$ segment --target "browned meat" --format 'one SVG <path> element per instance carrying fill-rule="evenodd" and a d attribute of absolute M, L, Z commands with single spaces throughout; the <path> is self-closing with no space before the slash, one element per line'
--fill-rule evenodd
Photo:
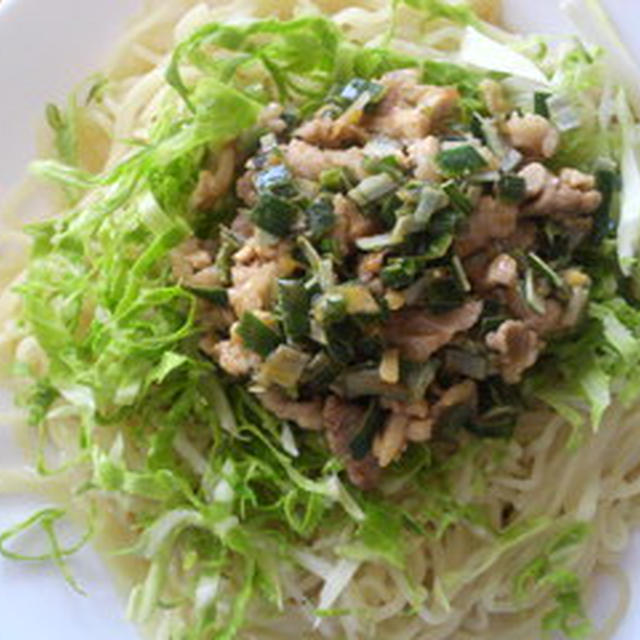
<path fill-rule="evenodd" d="M 313 145 L 326 148 L 338 148 L 353 144 L 363 144 L 367 139 L 367 133 L 358 124 L 363 112 L 351 109 L 335 120 L 321 114 L 300 126 L 295 132 L 296 136 Z"/>
<path fill-rule="evenodd" d="M 409 423 L 409 416 L 401 413 L 391 413 L 388 418 L 382 431 L 376 435 L 372 446 L 373 454 L 382 468 L 386 467 L 402 455 L 407 445 L 407 430 Z"/>
<path fill-rule="evenodd" d="M 364 417 L 364 409 L 356 405 L 346 402 L 335 396 L 331 395 L 325 401 L 322 416 L 329 446 L 332 452 L 344 460 L 350 480 L 356 485 L 365 490 L 373 488 L 378 482 L 381 469 L 372 453 L 367 454 L 362 460 L 357 461 L 352 458 L 349 446 L 362 424 Z"/>
<path fill-rule="evenodd" d="M 256 205 L 258 201 L 258 196 L 254 184 L 255 171 L 249 170 L 244 173 L 236 182 L 236 194 L 247 206 L 252 207 Z"/>
<path fill-rule="evenodd" d="M 541 314 L 537 313 L 529 306 L 518 288 L 511 288 L 504 291 L 504 299 L 508 307 L 515 317 L 525 322 L 526 326 L 535 331 L 540 335 L 544 335 L 558 331 L 563 328 L 563 307 L 559 302 L 553 299 L 549 299 L 545 300 L 545 312 Z"/>
<path fill-rule="evenodd" d="M 550 158 L 555 154 L 560 140 L 559 132 L 546 118 L 535 114 L 527 114 L 523 116 L 514 113 L 505 124 L 506 131 L 514 147 L 528 155 L 537 157 Z"/>
<path fill-rule="evenodd" d="M 324 171 L 338 167 L 343 167 L 352 171 L 360 180 L 366 175 L 362 166 L 364 155 L 363 150 L 356 146 L 345 150 L 324 150 L 300 140 L 293 139 L 289 145 L 284 148 L 286 163 L 297 176 L 311 180 L 317 180 Z"/>
<path fill-rule="evenodd" d="M 456 88 L 425 85 L 420 84 L 418 70 L 410 69 L 391 72 L 382 77 L 381 83 L 387 87 L 387 93 L 368 124 L 373 131 L 398 139 L 416 139 L 423 138 L 444 122 L 458 106 L 459 94 Z"/>
<path fill-rule="evenodd" d="M 414 171 L 415 177 L 419 180 L 439 181 L 441 177 L 439 173 L 435 162 L 435 158 L 440 149 L 440 143 L 437 137 L 433 136 L 429 136 L 418 140 L 409 145 L 407 149 L 411 163 L 415 167 Z"/>
<path fill-rule="evenodd" d="M 248 265 L 240 264 L 233 266 L 231 270 L 232 276 L 232 286 L 228 291 L 230 303 L 239 318 L 244 312 L 268 309 L 273 296 L 273 292 L 278 273 L 278 264 L 274 262 L 261 263 L 257 262 Z"/>
<path fill-rule="evenodd" d="M 472 380 L 468 379 L 445 390 L 444 392 L 433 408 L 432 415 L 435 423 L 446 414 L 448 410 L 455 406 L 464 405 L 469 405 L 475 413 L 478 397 L 477 384 Z"/>
<path fill-rule="evenodd" d="M 512 256 L 503 253 L 498 255 L 490 264 L 486 273 L 486 284 L 490 287 L 500 286 L 509 287 L 516 286 L 518 275 L 518 268 L 516 260 Z"/>
<path fill-rule="evenodd" d="M 192 205 L 195 209 L 202 210 L 207 210 L 211 208 L 221 196 L 228 192 L 231 186 L 235 171 L 235 152 L 232 146 L 228 146 L 221 151 L 216 161 L 216 165 L 215 172 L 207 169 L 200 172 L 199 179 L 195 190 L 192 196 Z"/>
<path fill-rule="evenodd" d="M 452 311 L 438 315 L 417 309 L 404 309 L 393 313 L 383 332 L 388 343 L 399 348 L 402 354 L 406 359 L 414 361 L 426 361 L 439 349 L 450 341 L 457 333 L 468 330 L 478 321 L 484 305 L 481 301 L 473 300 Z"/>
<path fill-rule="evenodd" d="M 348 254 L 352 250 L 357 239 L 375 234 L 378 230 L 377 223 L 371 218 L 365 217 L 359 210 L 356 204 L 342 194 L 336 194 L 333 199 L 333 204 L 336 217 L 336 221 L 333 228 L 332 235 L 337 241 L 342 254 Z"/>
<path fill-rule="evenodd" d="M 367 283 L 377 277 L 381 270 L 384 263 L 386 252 L 383 251 L 379 252 L 374 252 L 362 255 L 359 259 L 358 264 L 358 279 L 362 282 Z"/>
<path fill-rule="evenodd" d="M 510 236 L 516 231 L 518 210 L 516 206 L 495 199 L 489 196 L 485 196 L 480 199 L 479 204 L 469 218 L 467 229 L 456 239 L 456 247 L 459 254 L 463 257 L 470 255 L 490 244 L 493 240 L 504 239 Z"/>
<path fill-rule="evenodd" d="M 264 407 L 276 415 L 279 419 L 294 421 L 300 428 L 308 430 L 321 430 L 323 423 L 322 412 L 323 406 L 323 402 L 321 398 L 314 398 L 313 400 L 305 402 L 297 402 L 290 399 L 283 394 L 272 389 L 258 395 L 258 396 Z"/>
<path fill-rule="evenodd" d="M 426 441 L 430 439 L 434 423 L 433 419 L 430 415 L 430 408 L 426 400 L 423 399 L 412 403 L 384 400 L 381 401 L 381 406 L 390 410 L 394 415 L 406 418 L 406 424 L 404 429 L 405 441 L 420 442 Z M 380 455 L 388 455 L 390 450 L 389 447 L 391 440 L 387 441 L 383 439 L 378 446 Z M 391 439 L 393 436 L 384 432 L 383 437 L 387 437 Z M 381 460 L 381 466 L 384 466 Z"/>
<path fill-rule="evenodd" d="M 200 343 L 200 348 L 206 353 L 214 358 L 219 364 L 222 369 L 231 375 L 237 377 L 242 377 L 248 375 L 260 366 L 261 360 L 259 356 L 253 352 L 245 348 L 240 337 L 237 334 L 232 326 L 230 340 L 217 341 L 214 336 L 206 336 Z"/>
<path fill-rule="evenodd" d="M 565 168 L 561 170 L 560 175 L 556 176 L 539 163 L 532 163 L 521 170 L 519 175 L 526 180 L 527 196 L 533 200 L 523 208 L 526 215 L 548 215 L 555 216 L 560 219 L 569 216 L 568 221 L 573 227 L 576 223 L 576 216 L 593 213 L 601 203 L 602 197 L 599 191 L 595 189 L 595 181 L 594 177 L 576 170 Z"/>
<path fill-rule="evenodd" d="M 524 371 L 534 365 L 544 345 L 540 340 L 537 333 L 528 327 L 524 322 L 517 320 L 508 320 L 503 322 L 497 330 L 488 334 L 486 338 L 486 343 L 489 348 L 499 353 L 499 364 L 502 377 L 507 383 L 514 384 L 520 381 Z"/>

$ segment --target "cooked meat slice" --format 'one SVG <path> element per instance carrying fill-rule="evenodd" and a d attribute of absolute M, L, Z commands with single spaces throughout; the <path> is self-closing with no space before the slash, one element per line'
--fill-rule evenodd
<path fill-rule="evenodd" d="M 406 418 L 406 429 L 405 427 L 406 440 L 414 442 L 423 442 L 430 439 L 434 421 L 430 416 L 430 407 L 425 399 L 409 403 L 405 402 L 382 399 L 381 406 L 390 410 L 393 415 L 402 416 Z M 377 445 L 384 448 L 384 443 Z"/>
<path fill-rule="evenodd" d="M 392 313 L 390 320 L 384 328 L 383 332 L 385 338 L 390 345 L 398 347 L 405 358 L 412 361 L 426 361 L 439 349 L 450 341 L 457 333 L 469 330 L 476 323 L 480 316 L 483 308 L 483 302 L 474 300 L 466 303 L 458 308 L 449 312 L 437 315 L 418 309 L 405 309 Z"/>
<path fill-rule="evenodd" d="M 243 312 L 268 309 L 273 296 L 275 283 L 278 275 L 278 264 L 274 262 L 266 262 L 264 263 L 253 263 L 248 265 L 240 264 L 233 266 L 231 270 L 232 278 L 232 286 L 228 289 L 229 301 L 238 317 L 242 317 Z"/>
<path fill-rule="evenodd" d="M 390 464 L 399 457 L 406 448 L 407 444 L 407 430 L 409 423 L 409 416 L 399 413 L 391 413 L 388 418 L 382 431 L 377 434 L 374 440 L 372 449 L 380 467 L 384 468 Z"/>
<path fill-rule="evenodd" d="M 518 275 L 518 266 L 516 260 L 508 254 L 503 253 L 496 256 L 490 264 L 486 273 L 486 284 L 490 287 L 500 286 L 509 287 L 516 286 Z"/>
<path fill-rule="evenodd" d="M 207 169 L 200 172 L 199 179 L 192 196 L 192 205 L 195 209 L 202 210 L 207 210 L 211 208 L 221 196 L 228 192 L 231 186 L 235 171 L 235 152 L 232 146 L 227 146 L 222 150 L 217 158 L 215 172 Z"/>
<path fill-rule="evenodd" d="M 499 362 L 501 374 L 506 383 L 514 384 L 521 380 L 523 372 L 534 365 L 544 345 L 540 340 L 537 333 L 528 327 L 524 322 L 517 320 L 505 320 L 496 331 L 489 333 L 486 338 L 486 343 L 489 348 L 500 353 Z"/>
<path fill-rule="evenodd" d="M 361 148 L 355 146 L 345 150 L 324 150 L 300 140 L 294 139 L 284 148 L 286 163 L 297 176 L 311 180 L 317 180 L 324 171 L 338 167 L 343 167 L 352 171 L 361 180 L 366 175 L 362 166 L 364 154 Z"/>
<path fill-rule="evenodd" d="M 525 322 L 526 326 L 542 336 L 559 331 L 563 328 L 562 318 L 564 313 L 562 305 L 557 301 L 553 299 L 548 299 L 544 301 L 545 311 L 541 314 L 536 312 L 528 305 L 519 288 L 514 287 L 503 291 L 504 300 L 510 310 L 516 318 Z"/>
<path fill-rule="evenodd" d="M 500 83 L 491 79 L 486 79 L 479 83 L 479 88 L 485 103 L 490 113 L 495 114 L 503 114 L 509 111 L 509 104 L 504 94 L 504 91 Z"/>
<path fill-rule="evenodd" d="M 368 123 L 373 131 L 384 134 L 392 138 L 412 140 L 423 138 L 443 123 L 458 106 L 459 94 L 455 88 L 419 84 L 419 73 L 414 69 L 387 72 L 381 79 L 381 83 L 387 88 L 387 93 Z"/>
<path fill-rule="evenodd" d="M 276 415 L 280 419 L 293 421 L 301 428 L 307 430 L 320 430 L 323 425 L 322 411 L 323 403 L 321 398 L 315 398 L 311 401 L 301 402 L 294 401 L 276 390 L 271 389 L 263 393 L 257 394 L 264 407 Z"/>
<path fill-rule="evenodd" d="M 331 451 L 344 460 L 350 480 L 357 486 L 365 490 L 373 488 L 378 482 L 381 469 L 372 453 L 368 453 L 363 459 L 356 461 L 351 457 L 350 444 L 356 436 L 365 416 L 365 410 L 358 406 L 344 401 L 334 395 L 330 395 L 325 402 L 322 414 L 323 423 L 326 430 L 327 440 Z"/>
<path fill-rule="evenodd" d="M 356 204 L 351 200 L 341 194 L 336 194 L 333 199 L 333 204 L 335 215 L 335 222 L 332 233 L 333 238 L 338 242 L 341 253 L 346 254 L 350 253 L 354 246 L 357 239 L 375 234 L 378 230 L 377 223 L 371 218 L 365 217 L 359 210 Z"/>
<path fill-rule="evenodd" d="M 361 282 L 366 283 L 370 282 L 379 275 L 383 265 L 386 254 L 386 252 L 383 251 L 379 252 L 374 252 L 362 255 L 358 260 L 358 278 Z"/>
<path fill-rule="evenodd" d="M 456 239 L 456 247 L 459 254 L 463 257 L 468 256 L 485 247 L 495 240 L 507 238 L 516 231 L 518 211 L 516 205 L 497 200 L 490 196 L 483 196 L 478 205 L 469 218 L 467 229 Z"/>
<path fill-rule="evenodd" d="M 472 380 L 468 379 L 464 381 L 446 389 L 433 408 L 432 415 L 436 422 L 446 414 L 448 410 L 455 406 L 464 405 L 469 405 L 472 410 L 476 410 L 478 397 L 477 384 Z"/>
<path fill-rule="evenodd" d="M 258 195 L 254 183 L 255 171 L 251 170 L 247 170 L 236 182 L 236 194 L 247 206 L 252 207 L 256 205 L 258 201 Z"/>
<path fill-rule="evenodd" d="M 527 189 L 527 195 L 535 199 L 524 207 L 523 212 L 528 215 L 555 216 L 561 220 L 569 215 L 570 225 L 575 226 L 577 216 L 593 213 L 601 203 L 602 197 L 600 192 L 595 189 L 595 179 L 591 176 L 574 169 L 563 168 L 558 177 L 536 162 L 522 169 L 520 175 L 525 178 Z"/>
<path fill-rule="evenodd" d="M 336 119 L 320 113 L 313 119 L 304 123 L 294 132 L 295 136 L 313 145 L 326 148 L 336 148 L 343 147 L 349 144 L 363 144 L 367 139 L 367 135 L 363 128 L 358 125 L 363 112 L 351 109 Z"/>
<path fill-rule="evenodd" d="M 440 143 L 437 137 L 433 136 L 428 137 L 418 140 L 409 145 L 407 149 L 411 163 L 415 168 L 414 172 L 417 179 L 420 180 L 439 181 L 441 177 L 439 173 L 435 162 L 435 158 L 440 149 Z"/>
<path fill-rule="evenodd" d="M 530 156 L 549 158 L 555 154 L 560 139 L 558 130 L 545 117 L 535 114 L 527 114 L 523 116 L 514 113 L 504 125 L 514 147 Z"/>
<path fill-rule="evenodd" d="M 214 358 L 223 370 L 233 376 L 240 377 L 247 376 L 260 366 L 261 360 L 259 356 L 245 347 L 240 337 L 235 329 L 237 325 L 231 327 L 230 335 L 230 339 L 219 341 L 212 335 L 206 336 L 201 341 L 199 346 L 204 352 Z"/>

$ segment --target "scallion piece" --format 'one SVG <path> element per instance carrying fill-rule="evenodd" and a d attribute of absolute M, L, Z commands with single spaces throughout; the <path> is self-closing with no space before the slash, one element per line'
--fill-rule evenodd
<path fill-rule="evenodd" d="M 535 270 L 550 281 L 556 288 L 562 289 L 564 286 L 564 282 L 560 275 L 541 258 L 533 252 L 529 252 L 527 256 L 530 263 Z"/>
<path fill-rule="evenodd" d="M 535 92 L 533 96 L 533 105 L 534 113 L 543 117 L 548 118 L 550 117 L 549 109 L 548 105 L 548 101 L 551 96 L 551 94 L 547 92 Z"/>
<path fill-rule="evenodd" d="M 466 215 L 470 214 L 473 210 L 473 202 L 463 193 L 458 185 L 455 181 L 451 180 L 442 185 L 442 190 L 449 198 L 451 205 L 456 209 Z"/>
<path fill-rule="evenodd" d="M 326 197 L 320 197 L 308 206 L 305 211 L 310 237 L 314 240 L 319 240 L 324 236 L 333 228 L 336 219 L 333 205 L 331 199 Z"/>
<path fill-rule="evenodd" d="M 283 164 L 271 166 L 255 175 L 254 183 L 259 193 L 269 192 L 280 193 L 284 189 L 290 189 L 292 186 L 292 177 L 288 168 Z"/>
<path fill-rule="evenodd" d="M 246 348 L 265 358 L 281 344 L 282 340 L 279 334 L 260 320 L 252 312 L 245 312 L 239 322 L 237 331 L 243 342 Z"/>
<path fill-rule="evenodd" d="M 281 344 L 272 352 L 268 356 L 266 360 L 261 367 L 258 379 L 260 383 L 265 386 L 275 384 L 285 389 L 292 390 L 296 388 L 310 359 L 310 355 L 288 345 Z"/>
<path fill-rule="evenodd" d="M 370 453 L 374 437 L 383 426 L 385 421 L 385 414 L 380 407 L 377 400 L 372 400 L 364 417 L 361 428 L 358 433 L 349 444 L 351 455 L 354 460 L 362 460 Z"/>
<path fill-rule="evenodd" d="M 299 280 L 280 279 L 278 282 L 278 302 L 285 334 L 287 338 L 295 342 L 299 341 L 307 337 L 310 332 L 310 319 L 309 315 L 310 307 L 310 299 L 309 294 L 303 282 Z"/>
<path fill-rule="evenodd" d="M 277 237 L 285 237 L 291 230 L 291 228 L 297 216 L 297 208 L 287 200 L 265 192 L 261 197 L 258 203 L 250 213 L 250 219 L 257 227 Z"/>
<path fill-rule="evenodd" d="M 393 245 L 394 241 L 391 232 L 387 233 L 379 234 L 372 236 L 364 237 L 356 239 L 356 247 L 362 251 L 369 252 L 382 250 Z"/>
<path fill-rule="evenodd" d="M 384 285 L 393 289 L 401 289 L 409 286 L 416 278 L 419 272 L 419 264 L 416 259 L 408 258 L 399 258 L 393 260 L 391 263 L 383 268 L 380 273 L 381 279 Z"/>
<path fill-rule="evenodd" d="M 320 174 L 320 184 L 323 189 L 334 192 L 342 191 L 350 188 L 353 186 L 349 178 L 344 169 L 337 167 L 332 168 L 324 171 Z"/>
<path fill-rule="evenodd" d="M 532 310 L 541 315 L 545 313 L 546 310 L 544 300 L 540 297 L 535 288 L 535 280 L 532 268 L 527 268 L 525 275 L 524 290 L 525 300 Z"/>
<path fill-rule="evenodd" d="M 345 299 L 339 291 L 331 291 L 326 293 L 316 300 L 313 305 L 313 312 L 314 318 L 322 327 L 340 322 L 347 316 L 347 303 Z"/>
<path fill-rule="evenodd" d="M 232 257 L 240 247 L 240 244 L 235 236 L 228 228 L 221 226 L 219 233 L 219 245 L 214 264 L 221 277 L 222 284 L 230 284 Z"/>
<path fill-rule="evenodd" d="M 204 288 L 200 287 L 184 286 L 183 288 L 197 297 L 207 301 L 216 306 L 227 307 L 229 304 L 228 290 L 223 287 Z"/>
<path fill-rule="evenodd" d="M 559 131 L 564 132 L 576 129 L 580 127 L 582 123 L 581 115 L 575 107 L 571 99 L 564 95 L 559 94 L 555 94 L 548 99 L 547 104 L 550 119 L 555 124 Z"/>
<path fill-rule="evenodd" d="M 382 85 L 362 78 L 355 78 L 343 87 L 339 94 L 339 102 L 345 107 L 350 105 L 367 93 L 369 97 L 367 103 L 374 104 L 380 101 L 386 92 L 386 88 Z"/>
<path fill-rule="evenodd" d="M 512 174 L 506 174 L 501 176 L 498 182 L 497 189 L 499 198 L 505 202 L 517 204 L 523 201 L 526 195 L 526 183 L 523 177 Z"/>
<path fill-rule="evenodd" d="M 365 157 L 363 163 L 363 167 L 367 172 L 372 174 L 385 173 L 389 174 L 394 180 L 398 181 L 402 180 L 403 176 L 402 168 L 396 156 L 392 155 L 381 157 Z"/>
<path fill-rule="evenodd" d="M 611 229 L 612 222 L 611 215 L 611 207 L 614 194 L 618 187 L 618 177 L 615 164 L 609 159 L 604 158 L 598 161 L 595 175 L 597 188 L 603 197 L 600 205 L 593 215 L 594 223 L 592 238 L 594 242 L 598 243 L 602 241 Z"/>
<path fill-rule="evenodd" d="M 335 284 L 336 278 L 330 258 L 321 258 L 311 242 L 305 236 L 299 236 L 297 240 L 298 245 L 302 251 L 310 267 L 316 281 L 318 285 L 324 292 Z"/>
<path fill-rule="evenodd" d="M 462 290 L 466 292 L 470 292 L 472 288 L 469 280 L 467 276 L 463 265 L 458 255 L 454 255 L 452 259 L 452 264 L 454 273 Z"/>
<path fill-rule="evenodd" d="M 367 177 L 363 180 L 354 188 L 348 192 L 348 196 L 357 204 L 362 207 L 377 201 L 397 189 L 398 184 L 392 177 L 385 173 L 382 173 Z"/>
<path fill-rule="evenodd" d="M 445 176 L 450 177 L 461 177 L 481 170 L 487 167 L 487 161 L 472 144 L 463 144 L 451 148 L 440 151 L 436 156 L 436 162 Z"/>
<path fill-rule="evenodd" d="M 420 223 L 427 224 L 435 212 L 447 205 L 448 201 L 448 197 L 442 190 L 426 185 L 421 190 L 417 206 L 413 217 Z"/>
<path fill-rule="evenodd" d="M 299 386 L 304 387 L 305 391 L 311 395 L 322 392 L 325 392 L 329 385 L 333 382 L 340 372 L 341 366 L 329 357 L 324 351 L 319 351 L 311 360 L 306 367 L 300 382 Z"/>

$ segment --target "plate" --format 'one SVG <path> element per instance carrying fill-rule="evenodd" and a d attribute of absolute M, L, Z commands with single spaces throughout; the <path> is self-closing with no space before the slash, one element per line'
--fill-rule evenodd
<path fill-rule="evenodd" d="M 0 111 L 0 200 L 22 179 L 29 161 L 35 154 L 35 130 L 43 115 L 43 104 L 52 101 L 62 101 L 75 84 L 99 68 L 130 17 L 140 7 L 140 0 L 83 0 L 4 0 L 0 6 L 0 86 L 3 90 Z M 54 568 L 40 564 L 26 565 L 0 560 L 0 638 L 8 640 L 86 640 L 137 640 L 136 630 L 124 620 L 124 600 L 117 593 L 109 573 L 95 552 L 86 548 L 72 560 L 71 567 L 88 594 L 85 598 L 71 591 Z M 510 24 L 521 30 L 567 33 L 571 28 L 557 9 L 557 0 L 505 0 L 507 18 Z M 640 538 L 638 534 L 622 562 L 630 574 L 633 592 L 631 609 L 614 640 L 635 640 L 640 637 L 640 570 Z M 23 518 L 43 503 L 27 497 L 5 498 L 0 483 L 0 529 Z M 612 0 L 610 4 L 622 32 L 633 38 L 640 26 L 640 13 L 628 11 L 629 0 Z M 20 457 L 7 428 L 0 428 L 0 466 L 19 464 Z M 611 604 L 607 587 L 603 585 L 597 599 L 598 609 L 605 612 Z M 0 390 L 0 409 L 10 406 L 10 398 Z"/>

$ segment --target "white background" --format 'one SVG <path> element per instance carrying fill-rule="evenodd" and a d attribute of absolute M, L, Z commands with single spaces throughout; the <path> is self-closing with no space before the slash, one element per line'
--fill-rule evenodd
<path fill-rule="evenodd" d="M 0 4 L 0 201 L 10 188 L 18 183 L 35 151 L 34 131 L 43 114 L 43 105 L 49 101 L 60 101 L 75 84 L 97 69 L 130 16 L 140 4 L 140 0 L 6 0 Z M 137 636 L 134 629 L 123 619 L 124 602 L 117 595 L 106 570 L 94 552 L 85 549 L 74 561 L 73 568 L 90 597 L 79 597 L 67 587 L 55 569 L 42 565 L 28 566 L 0 560 L 0 640 L 134 640 Z M 569 27 L 559 14 L 556 0 L 505 0 L 509 22 L 522 29 L 567 32 Z M 634 604 L 615 640 L 638 640 L 640 634 L 640 537 L 635 540 L 624 562 L 634 584 Z M 624 35 L 633 43 L 640 26 L 639 0 L 609 0 L 609 4 Z M 31 499 L 7 499 L 0 490 L 0 529 L 28 515 L 38 503 Z M 20 458 L 6 429 L 0 428 L 0 466 L 15 465 Z M 9 404 L 8 396 L 0 391 L 0 408 Z"/>

